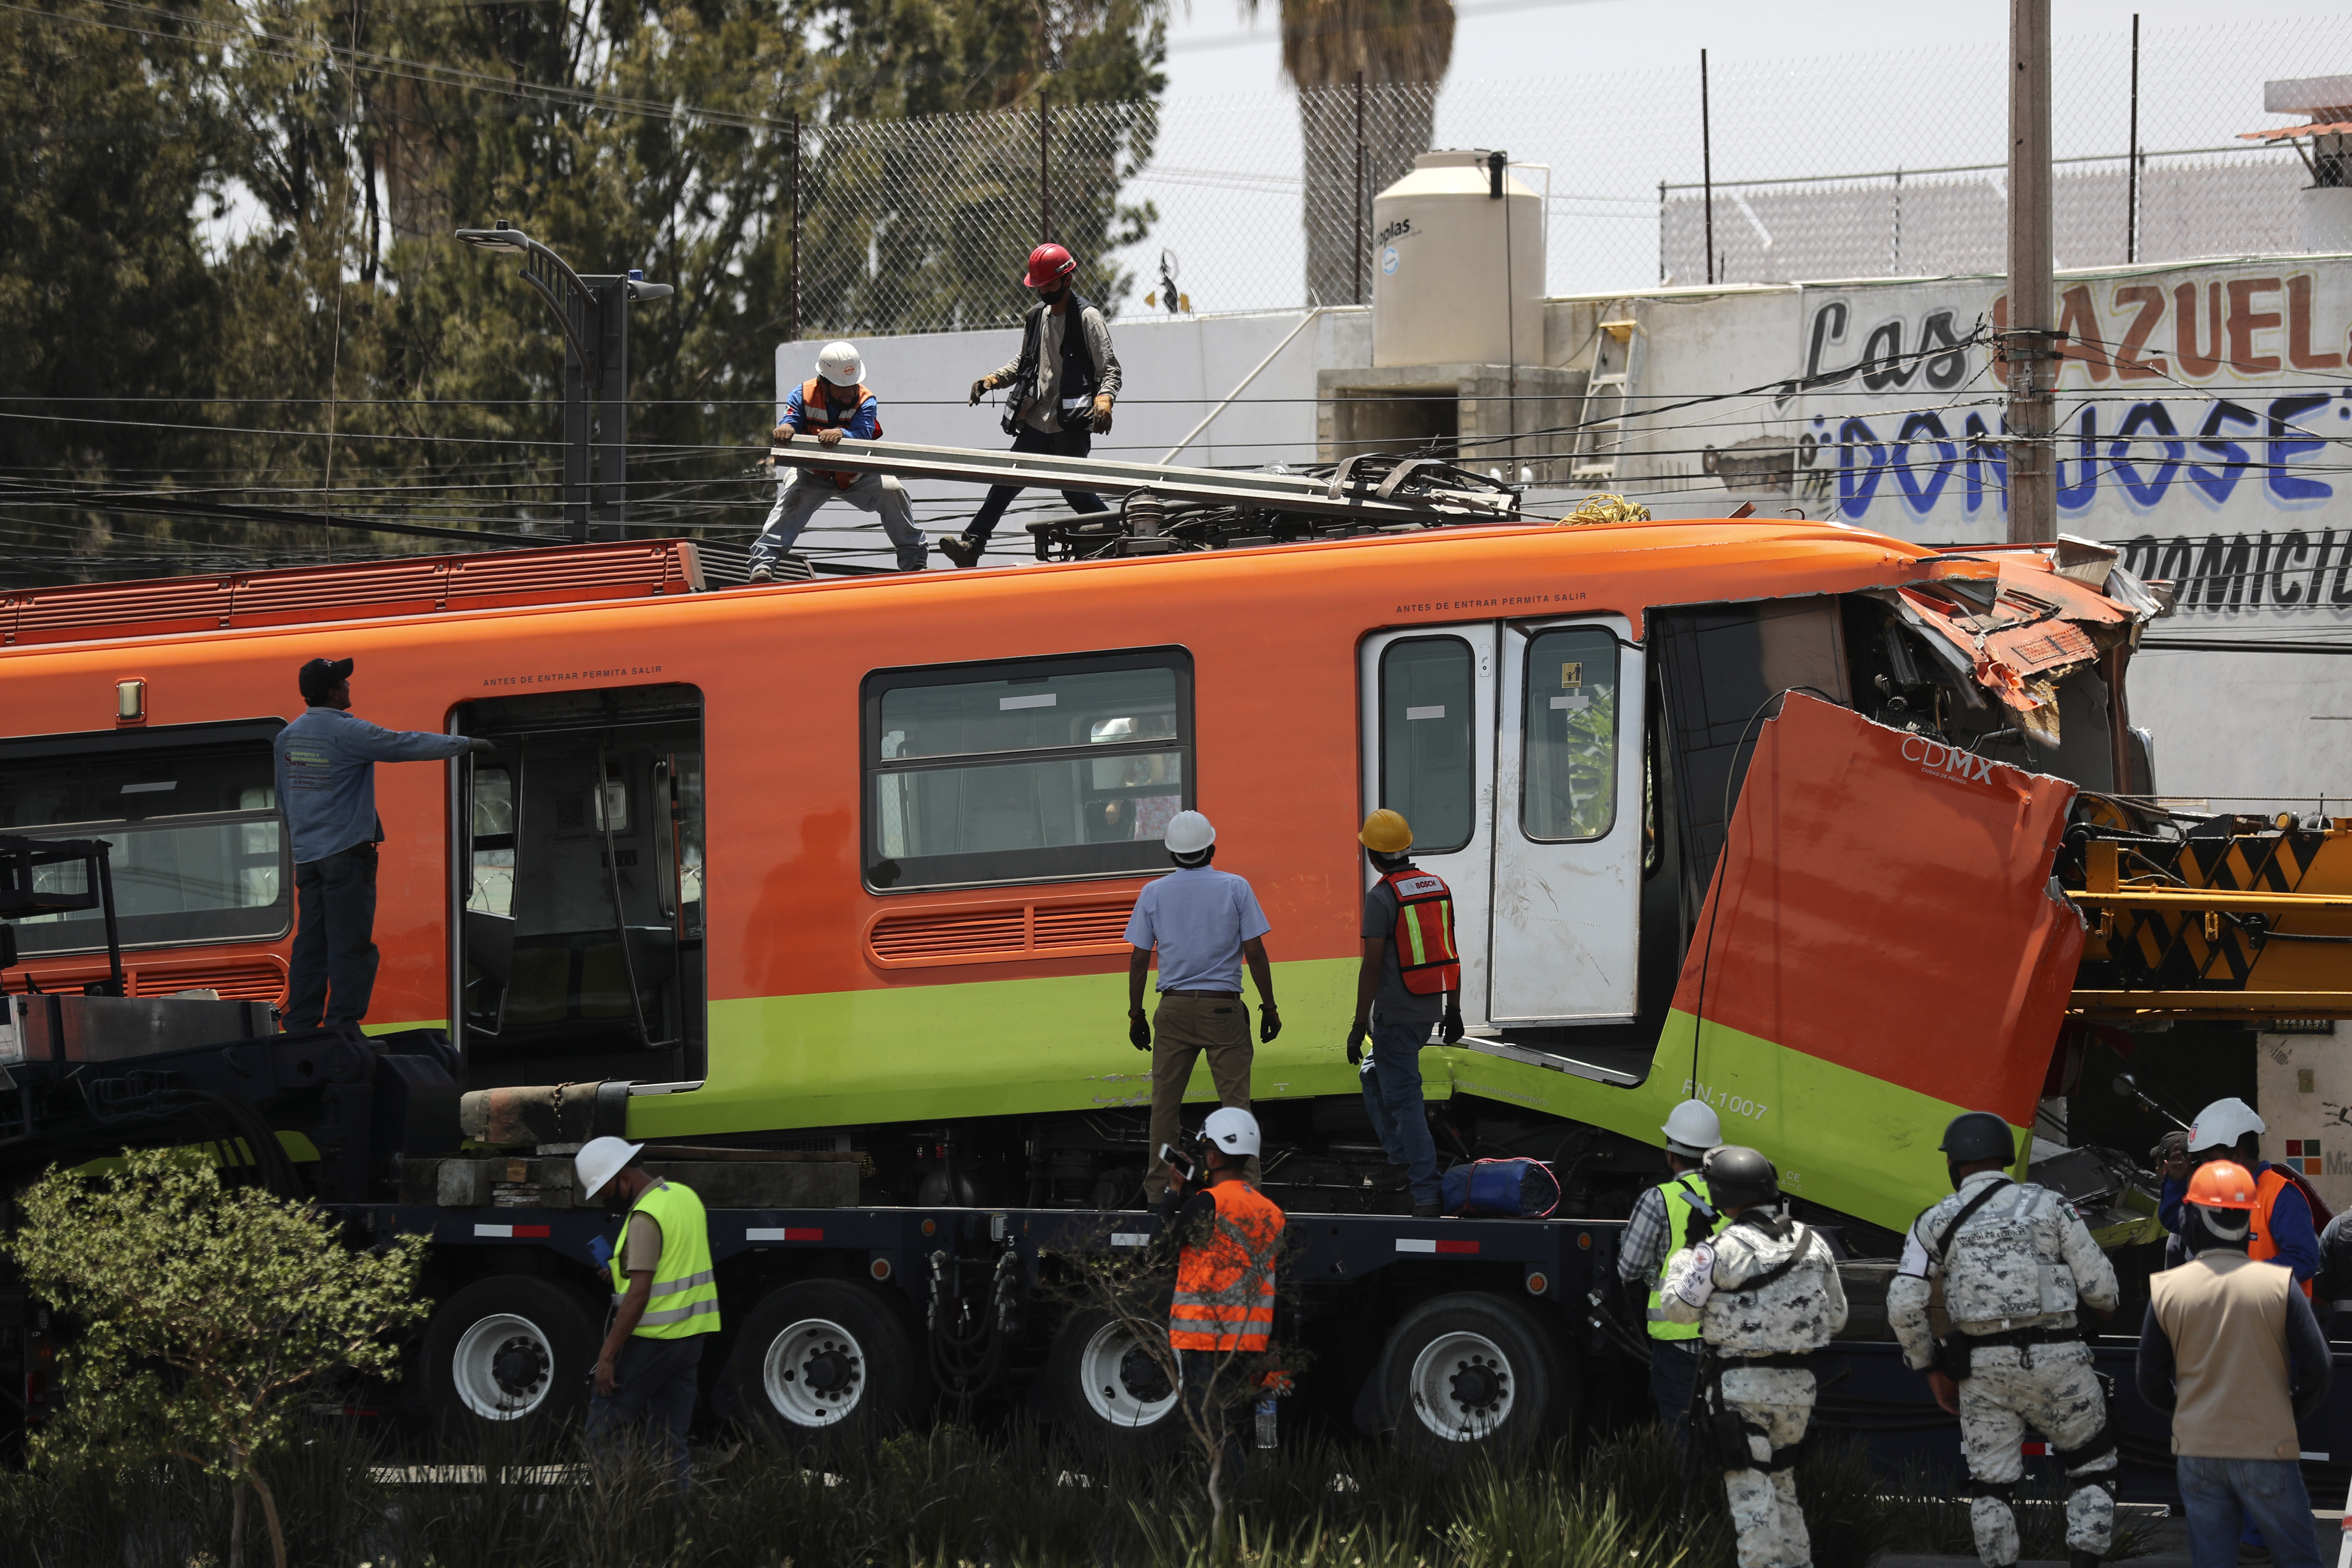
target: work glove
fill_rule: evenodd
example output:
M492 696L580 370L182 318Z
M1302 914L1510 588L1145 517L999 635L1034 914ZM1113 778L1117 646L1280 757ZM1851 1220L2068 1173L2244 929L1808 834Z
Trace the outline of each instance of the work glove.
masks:
M1132 1045L1139 1050L1149 1050L1151 1046L1151 1033L1150 1022L1144 1013L1139 1009L1130 1014L1129 1037Z
M1463 1016L1457 1005L1449 1005L1443 1014L1440 1028L1441 1042L1449 1046L1457 1044L1464 1038L1465 1031Z
M1369 1036L1369 1026L1360 1019L1352 1024L1348 1037L1346 1049L1347 1059L1351 1066L1360 1066L1364 1057L1363 1047Z
M994 388L995 383L992 377L982 377L972 383L970 391L969 405L976 406L986 394Z
M837 446L844 437L844 433L839 427L830 426L817 432L817 438L821 446L828 447Z
M1094 398L1091 420L1092 433L1098 435L1107 435L1111 431L1113 421L1113 401L1110 395L1102 393Z
M468 740L468 750L473 754L481 755L495 752L498 749L497 744L494 741L485 737L473 737Z
M1259 1036L1261 1043L1271 1043L1280 1033L1281 1024L1277 1007L1270 999L1261 1004Z
M796 433L789 424L780 422L772 431L772 445L789 445Z

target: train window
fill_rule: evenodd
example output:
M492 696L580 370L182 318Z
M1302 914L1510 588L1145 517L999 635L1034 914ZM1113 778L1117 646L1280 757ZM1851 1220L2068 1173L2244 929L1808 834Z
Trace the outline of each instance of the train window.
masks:
M1424 854L1454 853L1468 845L1475 833L1476 784L1473 729L1475 656L1468 643L1458 637L1440 637L1397 641L1382 651L1381 664L1381 805L1400 812L1413 827L1416 849Z
M1161 842L1168 821L1193 801L1191 659L1181 649L1159 650L874 673L864 690L867 881L877 889L895 889L1129 875L1167 866Z
M466 905L468 910L504 917L511 916L516 858L516 826L513 772L509 767L477 766L473 773L470 832L472 876Z
M145 947L276 939L290 929L292 877L275 796L271 737L280 725L271 721L238 725L206 725L121 737L107 734L34 738L0 746L0 831L40 837L97 837L110 843L110 867L124 946ZM16 921L18 949L28 956L89 951L104 946L102 917L94 909ZM83 868L77 864L42 868L37 875L63 890L81 890Z
M1585 626L1550 629L1536 635L1528 644L1523 737L1522 832L1531 840L1555 842L1605 837L1614 820L1617 742L1618 646L1607 628Z

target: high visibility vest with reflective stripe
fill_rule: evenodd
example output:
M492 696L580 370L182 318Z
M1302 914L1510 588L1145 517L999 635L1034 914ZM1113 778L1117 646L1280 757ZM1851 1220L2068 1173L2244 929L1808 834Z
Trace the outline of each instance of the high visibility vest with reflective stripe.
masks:
M803 434L834 426L847 426L872 394L862 383L853 389L853 399L845 410L836 412L825 395L826 384L820 378L811 378L802 387L803 424L809 427ZM835 472L826 474L841 490L850 489L861 476L855 472ZM879 439L882 434L878 414L874 439Z
M642 1211L659 1226L662 1242L646 1310L634 1333L638 1336L671 1340L720 1331L719 1307L709 1243L704 1205L690 1189L671 1182L647 1188L625 1219L610 1266L616 1307L629 1288L623 1266L629 1221Z
M1443 879L1417 868L1388 874L1385 878L1400 904L1394 939L1401 981L1406 990L1418 995L1459 991L1462 974L1453 926L1453 906L1449 889Z
M1215 1228L1207 1245L1181 1249L1171 1316L1170 1343L1179 1350L1263 1350L1267 1347L1274 1317L1276 1259L1285 1221L1284 1211L1244 1182L1230 1178L1207 1189L1216 1206Z
M2277 1259L2279 1251L2272 1223L2273 1206L2282 1192L2294 1185L2286 1175L2274 1168L2264 1172L2258 1177L2256 1189L2257 1205L2252 1212L2252 1223L2247 1251L2250 1258L2260 1261ZM2299 1280L2296 1284L2307 1300L2313 1296L2313 1283L2308 1280Z
M1650 1337L1662 1340L1695 1340L1702 1336L1703 1325L1696 1322L1683 1323L1667 1321L1663 1309L1664 1263L1683 1247L1688 1220L1694 1209L1702 1209L1710 1218L1709 1234L1718 1232L1725 1226L1723 1217L1713 1209L1705 1180L1694 1172L1660 1185L1666 1209L1667 1246L1648 1295L1647 1329Z

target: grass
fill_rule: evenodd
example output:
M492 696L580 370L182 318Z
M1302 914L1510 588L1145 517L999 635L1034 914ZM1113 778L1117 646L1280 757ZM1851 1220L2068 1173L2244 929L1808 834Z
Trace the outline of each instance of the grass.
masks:
M1114 1466L1024 1425L984 1436L956 1425L900 1436L857 1453L796 1452L755 1441L698 1456L693 1505L679 1510L653 1465L640 1458L589 1472L576 1446L436 1454L428 1465L391 1454L353 1422L327 1422L268 1471L283 1502L292 1562L339 1568L1207 1568L1206 1512L1197 1473L1180 1460L1148 1468ZM1691 1487L1664 1435L1648 1429L1557 1448L1511 1470L1475 1467L1442 1473L1409 1463L1385 1446L1307 1442L1256 1456L1239 1489L1233 1561L1248 1568L1732 1568L1735 1553L1718 1481ZM226 1488L181 1467L139 1473L56 1478L0 1473L0 1538L27 1568L217 1568L228 1537ZM1881 1498L1858 1451L1821 1447L1799 1472L1819 1568L1863 1568L1886 1549L1969 1552L1965 1502L1898 1507ZM2040 1552L2050 1503L2021 1508L2030 1556Z

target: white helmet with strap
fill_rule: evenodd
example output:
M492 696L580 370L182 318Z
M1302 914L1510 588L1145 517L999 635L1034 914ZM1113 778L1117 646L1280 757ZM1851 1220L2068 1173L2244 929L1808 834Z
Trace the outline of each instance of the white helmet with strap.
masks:
M816 357L816 373L826 381L840 387L854 387L860 384L863 373L862 359L855 345L845 341L836 341L826 345Z
M1207 1141L1228 1155L1253 1156L1261 1152L1260 1131L1253 1114L1246 1110L1226 1107L1213 1112L1204 1121L1202 1131Z

